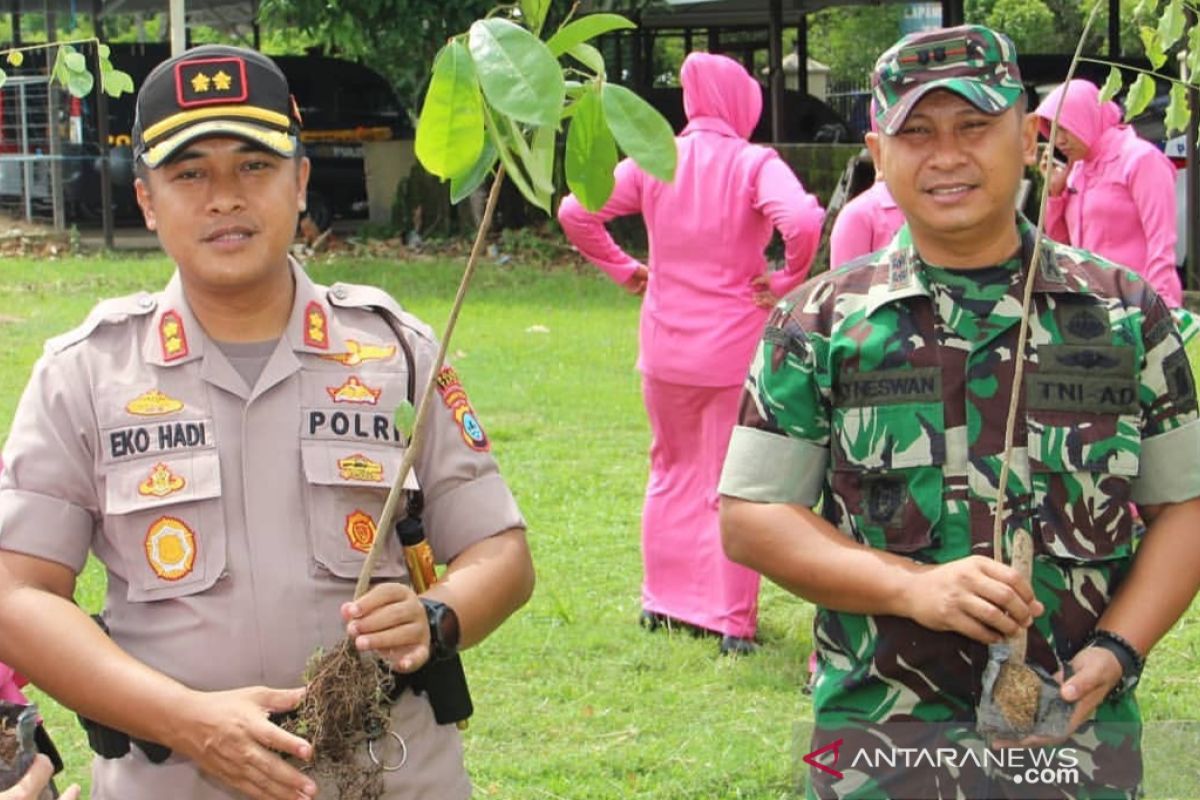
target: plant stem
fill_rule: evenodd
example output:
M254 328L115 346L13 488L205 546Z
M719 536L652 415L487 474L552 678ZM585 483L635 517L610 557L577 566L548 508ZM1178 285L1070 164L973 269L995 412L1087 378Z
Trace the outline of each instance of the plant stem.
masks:
M354 597L358 599L368 590L371 576L386 542L390 538L397 505L404 493L403 486L423 443L423 438L437 376L444 364L448 346L491 224L505 175L504 166L500 165L497 170L477 233L439 344L439 348L417 408L415 420L407 448L380 515L373 541L357 580Z
M1038 221L1035 232L1035 243L1025 280L1021 318L1017 346L1014 353L1015 368L1006 423L1002 463L998 484L997 504L993 526L993 560L1004 562L1002 531L1016 420L1023 381L1025 361L1025 350L1028 338L1030 309L1035 277L1040 268L1041 255L1047 204L1049 196L1049 176L1045 176L1039 206ZM1073 77L1081 56L1083 45L1101 4L1097 3L1093 7L1077 42L1077 46L1063 83L1065 87ZM1057 135L1060 116L1067 92L1064 88L1049 131L1049 140L1052 145Z

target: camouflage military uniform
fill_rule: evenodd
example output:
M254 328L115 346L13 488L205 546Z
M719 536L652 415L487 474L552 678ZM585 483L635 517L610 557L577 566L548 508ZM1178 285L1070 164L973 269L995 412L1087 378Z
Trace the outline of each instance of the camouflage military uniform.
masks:
M945 563L976 554L989 556L1025 275L1035 241L1032 227L1021 218L1022 257L981 280L923 266L905 228L888 248L811 281L781 303L771 318L750 372L741 418L730 447L720 492L752 501L820 505L824 517L858 542L927 563ZM1200 495L1194 456L1200 441L1195 388L1176 326L1165 306L1135 274L1046 239L1035 285L1025 374L1008 487L1006 542L1018 526L1028 526L1035 538L1034 592L1047 609L1031 630L1028 658L1053 674L1082 647L1132 561L1133 503L1177 502ZM848 744L892 733L864 732L863 723L898 723L911 733L930 722L949 723L970 739L988 648L959 634L934 632L907 618L842 613L820 608L815 627L822 668L814 694L817 748L845 737ZM1125 797L1134 791L1140 776L1136 758L1114 759L1104 749L1136 749L1139 731L1137 703L1129 696L1100 705L1095 719L1123 724L1117 737L1092 728L1078 735L1084 777L1119 790L1080 792L1079 797ZM920 769L916 788L893 789L890 776L846 772L842 782L814 770L816 794L835 797L1028 796L994 775L975 776L990 783L963 790L966 774Z

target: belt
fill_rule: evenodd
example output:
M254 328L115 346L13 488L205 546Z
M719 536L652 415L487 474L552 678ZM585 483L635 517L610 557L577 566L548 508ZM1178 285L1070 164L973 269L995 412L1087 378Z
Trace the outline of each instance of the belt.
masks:
M124 732L77 714L79 720L86 732L91 749L102 758L109 759L122 758L130 752L131 744L137 746L152 764L162 764L172 755L172 750L164 745L130 736ZM389 702L396 702L412 682L411 675L392 671L391 690L387 694ZM280 725L297 716L295 710L270 714L269 718L275 725Z

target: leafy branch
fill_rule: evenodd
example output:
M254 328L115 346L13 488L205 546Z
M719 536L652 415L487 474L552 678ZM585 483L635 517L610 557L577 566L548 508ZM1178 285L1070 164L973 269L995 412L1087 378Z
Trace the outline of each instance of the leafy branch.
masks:
M567 185L586 209L599 211L612 193L619 147L645 172L663 181L673 180L676 163L675 137L669 123L651 106L627 88L607 82L604 57L589 41L608 32L635 27L621 15L602 13L572 19L571 13L546 41L540 37L551 0L524 0L497 8L448 41L437 54L417 128L415 154L424 168L450 184L452 202L461 202L494 174L486 207L413 423L409 444L379 519L376 536L357 580L356 598L366 591L376 563L391 532L404 481L420 449L433 390L490 225L503 180L508 177L529 202L549 213L555 188L554 175L558 137L565 121L569 123L563 164ZM406 430L413 411L405 405L395 410L396 425Z
M50 72L51 80L56 81L74 97L84 97L94 89L95 79L88 67L86 56L78 50L76 46L92 44L98 49L100 70L100 84L103 91L114 98L135 89L130 75L115 68L110 61L110 48L94 37L66 42L51 42L0 50L6 64L14 68L24 65L25 53L36 50L55 51L54 62ZM7 82L8 73L0 67L0 88Z

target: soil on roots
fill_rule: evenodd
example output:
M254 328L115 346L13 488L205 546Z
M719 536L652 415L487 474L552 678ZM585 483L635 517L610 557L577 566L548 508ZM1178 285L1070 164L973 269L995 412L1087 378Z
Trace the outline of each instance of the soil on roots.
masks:
M1002 664L993 689L993 699L1010 725L1015 729L1023 732L1032 730L1036 722L1041 691L1041 681L1037 673L1026 665L1007 662Z
M15 727L11 727L6 720L0 719L0 762L9 765L15 765L19 752L20 747Z
M307 693L294 714L282 723L285 729L309 741L313 747L313 758L303 769L313 775L329 779L337 785L339 800L380 800L383 789L381 766L372 762L366 765L356 756L363 751L366 743L385 734L389 727L391 702L389 698L393 684L392 673L385 664L373 655L359 653L347 638L336 650L314 655L307 670Z

